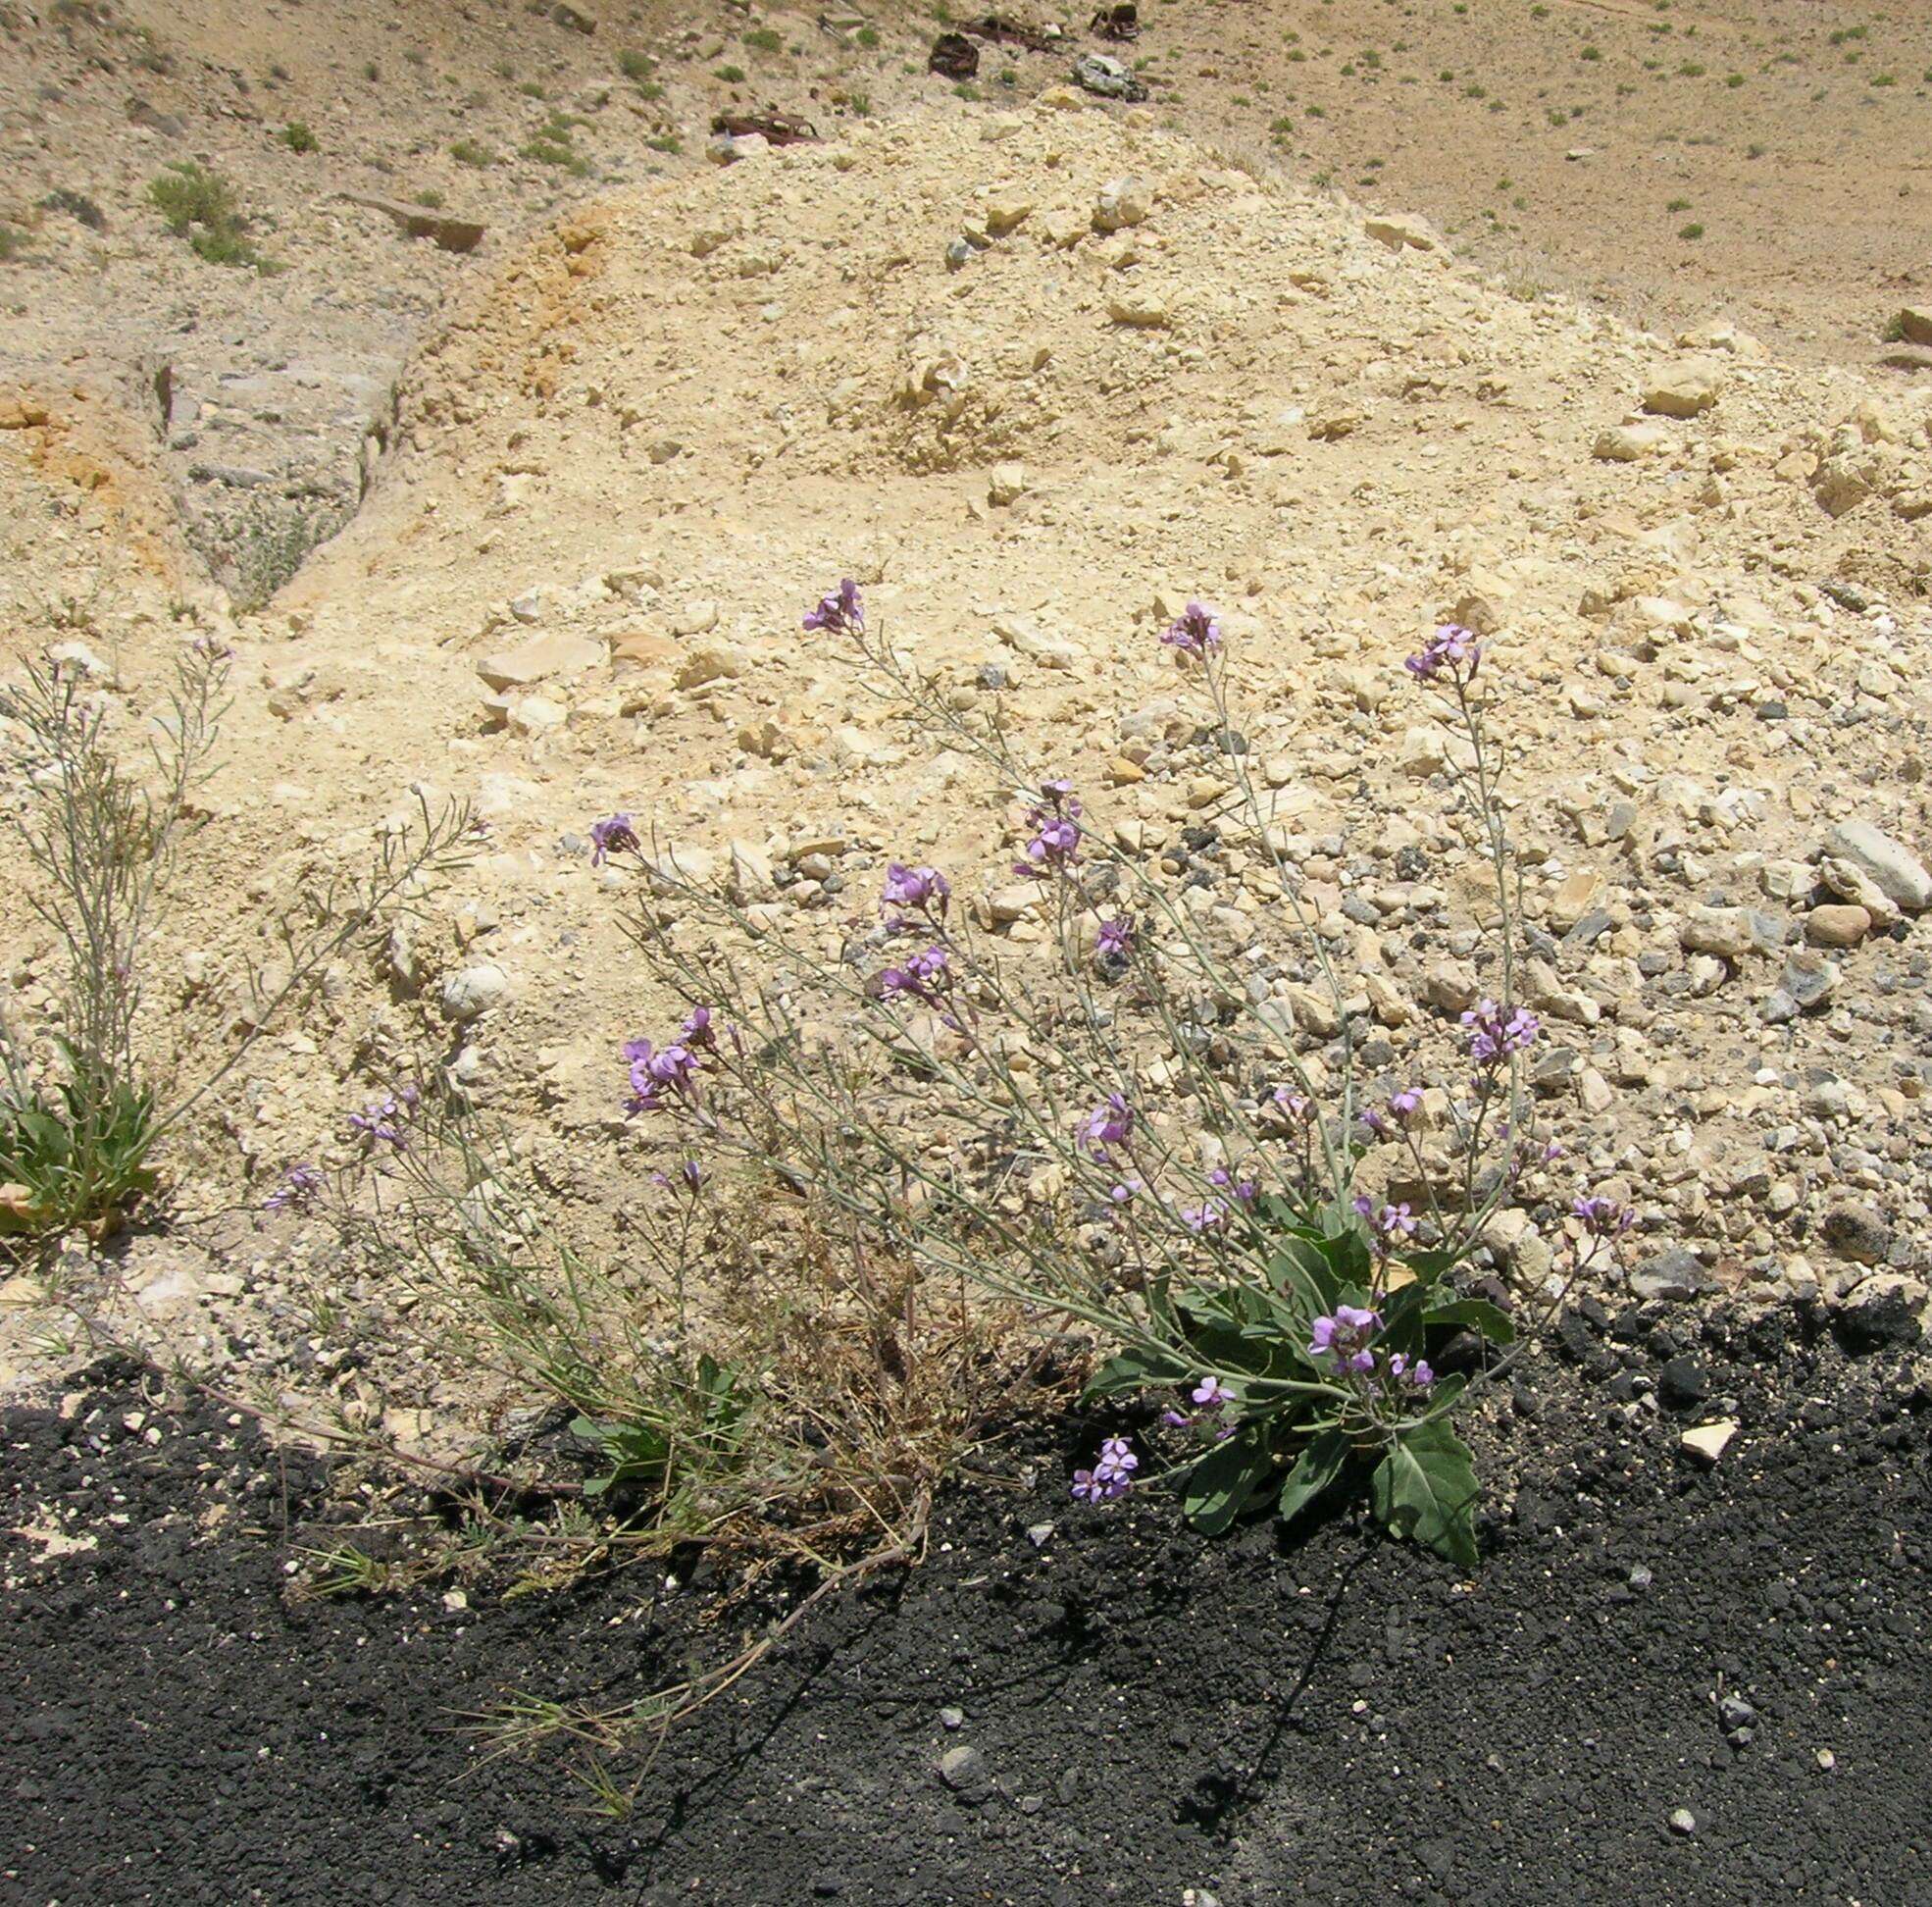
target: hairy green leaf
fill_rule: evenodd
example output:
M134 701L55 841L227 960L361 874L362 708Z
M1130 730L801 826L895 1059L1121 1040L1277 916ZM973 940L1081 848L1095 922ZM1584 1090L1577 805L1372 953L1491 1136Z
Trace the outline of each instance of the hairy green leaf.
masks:
M1280 1500L1280 1516L1285 1522L1291 1521L1333 1484L1347 1462L1350 1448L1347 1436L1339 1430L1329 1429L1318 1434L1302 1451L1284 1483Z
M1183 1489L1184 1512L1204 1534L1213 1535L1222 1532L1271 1475L1273 1468L1266 1444L1253 1429L1239 1433L1206 1453L1191 1469Z
M1470 1454L1445 1419L1435 1419L1402 1433L1376 1469L1370 1486L1375 1514L1393 1532L1431 1548L1459 1567L1474 1570L1477 1562L1474 1529L1474 1509L1478 1488Z

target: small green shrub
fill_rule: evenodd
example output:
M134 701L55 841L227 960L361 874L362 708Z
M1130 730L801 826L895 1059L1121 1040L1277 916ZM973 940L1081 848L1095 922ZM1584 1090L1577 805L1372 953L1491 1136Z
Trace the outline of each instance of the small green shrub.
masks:
M618 54L617 63L618 69L623 77L635 83L640 83L650 78L656 68L657 62L650 54L637 49L624 49Z
M519 148L520 156L534 162L565 171L576 177L587 177L592 169L590 162L567 144L547 138L537 138L528 141Z
M760 27L745 32L741 37L743 44L755 50L769 54L778 54L783 50L784 42L781 34L774 28Z
M1689 210L1693 202L1688 198L1679 196L1667 202L1666 210L1671 213L1677 213Z
M667 132L648 136L644 142L649 148L665 154L676 154L682 152L682 140L680 135L674 132Z
M313 153L319 149L319 142L306 123L295 121L287 124L278 135L279 141L291 151L300 154Z
M480 169L493 166L498 163L497 155L489 148L475 139L466 137L453 142L449 148L450 156L460 164Z
M746 78L745 70L730 63L718 69L714 77L722 82L733 85L743 83Z
M422 208L433 210L441 209L445 203L444 195L432 187L414 194L414 203Z
M1680 228L1677 235L1682 239L1689 241L1700 240L1704 233L1704 226L1701 223L1692 222Z
M174 161L149 183L148 196L176 235L185 238L197 255L208 262L230 267L254 269L266 275L279 268L262 257L246 235L247 224L229 182L192 161Z
M26 247L25 235L15 228L0 223L0 262L11 262L25 255Z

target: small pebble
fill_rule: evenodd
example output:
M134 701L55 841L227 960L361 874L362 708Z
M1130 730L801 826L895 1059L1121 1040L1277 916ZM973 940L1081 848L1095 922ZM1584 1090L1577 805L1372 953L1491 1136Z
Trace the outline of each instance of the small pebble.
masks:
M1672 1812L1669 1817L1669 1826L1673 1832L1686 1837L1696 1833L1698 1827L1697 1817L1687 1808L1680 1807Z

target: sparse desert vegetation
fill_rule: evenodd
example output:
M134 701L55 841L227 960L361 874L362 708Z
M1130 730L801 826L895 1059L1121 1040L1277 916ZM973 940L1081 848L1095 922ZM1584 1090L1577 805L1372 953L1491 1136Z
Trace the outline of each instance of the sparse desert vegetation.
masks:
M1388 1890L1449 1899L1504 1870L1526 1898L1908 1898L1917 1877L1932 1287L1924 644L1932 636L1932 337L1916 163L1932 36L1912 18L1748 1L1112 8L376 7L62 5L0 10L0 248L10 314L0 423L0 1386L19 1776L4 1784L9 1873L33 1899L550 1899L1239 1901Z

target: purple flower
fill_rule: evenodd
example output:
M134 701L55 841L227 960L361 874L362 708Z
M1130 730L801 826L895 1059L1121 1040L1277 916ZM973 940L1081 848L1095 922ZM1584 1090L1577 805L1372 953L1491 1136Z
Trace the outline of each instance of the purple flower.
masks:
M841 581L837 593L824 595L816 607L804 616L801 626L806 630L841 634L864 627L864 610L856 583L847 577Z
M265 1210L275 1211L287 1210L308 1211L326 1182L324 1173L312 1163L298 1162L286 1168L277 1189L264 1203Z
M1112 1500L1126 1492L1141 1462L1126 1438L1115 1436L1103 1440L1097 1460L1091 1469L1078 1469L1073 1473L1072 1494L1078 1500L1095 1504Z
M1177 1429L1191 1427L1194 1419L1170 1405L1162 1410L1160 1420L1164 1426Z
M1366 1110L1360 1115L1362 1123L1377 1137L1388 1137L1395 1131L1405 1127L1422 1103L1421 1089L1411 1086L1402 1089L1391 1096L1384 1108Z
M1222 644L1222 633L1213 611L1197 600L1190 600L1181 616L1176 619L1162 635L1161 643L1191 656L1202 657Z
M1192 1402L1206 1408L1215 1408L1232 1403L1235 1396L1234 1392L1215 1375L1210 1373L1204 1376L1191 1393Z
M1439 627L1430 641L1421 651L1406 658L1405 668L1420 681L1433 681L1447 668L1457 681L1473 681L1480 665L1482 646L1472 632L1459 625L1449 624Z
M411 1083L391 1092L360 1112L349 1114L348 1123L353 1130L374 1142L387 1145L398 1151L406 1149L407 1137L403 1129L404 1121L417 1106L421 1096L418 1088Z
M951 892L948 880L938 870L930 866L911 867L895 861L889 864L882 900L882 908L904 908L942 917L947 910Z
M678 1181L694 1198L700 1191L704 1181L704 1174L700 1163L696 1159L686 1160L678 1170Z
M712 1009L706 1005L697 1005L687 1016L681 1027L680 1040L685 1047L699 1051L715 1051L716 1041Z
M1131 1178L1116 1183L1110 1188L1107 1197L1117 1206L1124 1206L1130 1203L1144 1190L1144 1182L1137 1178Z
M1063 777L1043 782L1039 798L1027 814L1026 825L1036 831L1025 850L1026 858L1015 864L1015 872L1023 877L1039 877L1071 865L1078 856L1081 838L1077 822L1083 804L1072 797L1072 783Z
M618 812L591 824L589 831L592 845L591 859L593 865L600 865L613 853L638 850L640 842L634 828L632 816L624 812Z
M1618 1237L1629 1231L1635 1223L1635 1212L1602 1196L1577 1197L1571 1208L1572 1215L1581 1221L1587 1234L1596 1238Z
M1225 1228L1228 1212L1218 1204L1209 1200L1198 1207L1184 1209L1179 1212L1180 1220L1191 1233L1200 1235Z
M684 1044L674 1044L656 1050L648 1039L627 1042L622 1050L628 1063L632 1097L627 1106L630 1111L648 1111L660 1109L667 1090L688 1097L700 1063L698 1056Z
M1247 1179L1237 1180L1225 1167L1217 1167L1208 1171L1207 1178L1209 1183L1231 1195L1237 1203L1244 1206L1250 1204L1259 1196L1258 1182Z
M1023 877L1042 876L1070 866L1077 860L1081 840L1081 832L1075 820L1067 815L1043 816L1036 810L1038 831L1025 847L1025 859L1015 864L1015 872Z
M879 978L882 997L907 996L930 1004L934 1003L948 980L948 952L944 947L935 945L914 955L902 965L886 969Z
M1133 1109L1121 1093L1108 1094L1104 1101L1088 1114L1080 1129L1080 1140L1095 1156L1103 1156L1110 1147L1124 1144L1132 1132L1135 1117Z
M1275 1087L1270 1097L1273 1108L1282 1115L1292 1120L1300 1121L1309 1114L1310 1103L1307 1097L1283 1084Z
M1131 952L1135 942L1137 930L1132 917L1121 915L1100 922L1097 938L1097 954L1103 957L1126 957Z
M1526 1051L1541 1030L1538 1016L1521 1007L1514 1008L1505 1019L1501 1009L1493 1000L1484 999L1476 1007L1460 1014L1461 1023L1471 1029L1470 1050L1472 1058L1483 1064L1493 1063L1509 1055Z
M1375 1311L1341 1305L1333 1314L1317 1316L1312 1322L1308 1353L1314 1357L1328 1357L1337 1372L1365 1372L1373 1368L1374 1359L1366 1341L1381 1329L1382 1320Z

